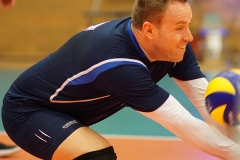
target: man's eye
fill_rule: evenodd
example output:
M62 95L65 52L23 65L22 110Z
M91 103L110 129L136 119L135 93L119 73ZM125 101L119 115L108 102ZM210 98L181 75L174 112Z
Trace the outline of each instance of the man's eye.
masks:
M177 30L181 30L183 28L181 27L177 27Z

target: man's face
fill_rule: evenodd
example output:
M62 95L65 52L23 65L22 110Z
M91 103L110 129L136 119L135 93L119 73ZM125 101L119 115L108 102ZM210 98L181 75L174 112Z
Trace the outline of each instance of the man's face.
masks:
M160 25L156 27L157 32L156 30L153 35L153 39L152 43L154 50L155 53L151 55L151 59L156 60L161 60L173 62L178 62L182 60L183 59L184 51L185 53L187 43L192 41L193 39L192 35L189 29L189 25L191 21L192 17L192 13L191 8L188 3L183 3L176 1L171 1L168 5L165 12Z

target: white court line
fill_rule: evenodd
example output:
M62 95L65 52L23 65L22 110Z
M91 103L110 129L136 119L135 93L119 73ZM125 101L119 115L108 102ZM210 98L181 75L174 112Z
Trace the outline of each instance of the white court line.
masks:
M100 134L104 137L110 139L129 139L144 140L160 140L175 141L182 141L182 140L176 137L164 136L147 136L131 135L119 135L115 134L117 135L111 134Z
M182 141L182 140L176 137L164 136L147 136L131 135L126 135L110 134L100 134L104 137L108 139L129 139L144 140L154 140L169 141ZM5 131L0 131L0 135L7 135Z

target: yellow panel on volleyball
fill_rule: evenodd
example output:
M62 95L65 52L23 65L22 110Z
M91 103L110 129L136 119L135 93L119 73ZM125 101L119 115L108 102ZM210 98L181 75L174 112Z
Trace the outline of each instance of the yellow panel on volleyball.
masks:
M236 92L234 87L231 83L230 81L223 77L217 77L213 79L212 79L209 84L205 94L205 98L209 95L213 93L219 92L223 92L228 93L234 95L235 95Z
M223 116L224 117L223 113L224 114L226 108L226 104L225 104L223 105L222 105L214 109L211 113L212 114L210 114L213 119L220 124L226 126L227 124L224 120Z
M234 69L230 69L230 71L240 75L240 69L236 69L232 68Z

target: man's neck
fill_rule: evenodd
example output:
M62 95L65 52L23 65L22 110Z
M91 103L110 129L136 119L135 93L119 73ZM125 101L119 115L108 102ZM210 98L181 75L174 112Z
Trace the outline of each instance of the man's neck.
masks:
M147 42L145 42L141 32L140 30L134 27L133 26L131 23L131 28L134 35L140 47L149 61L152 62L155 60L152 60L146 50L147 50L145 46L147 45Z

